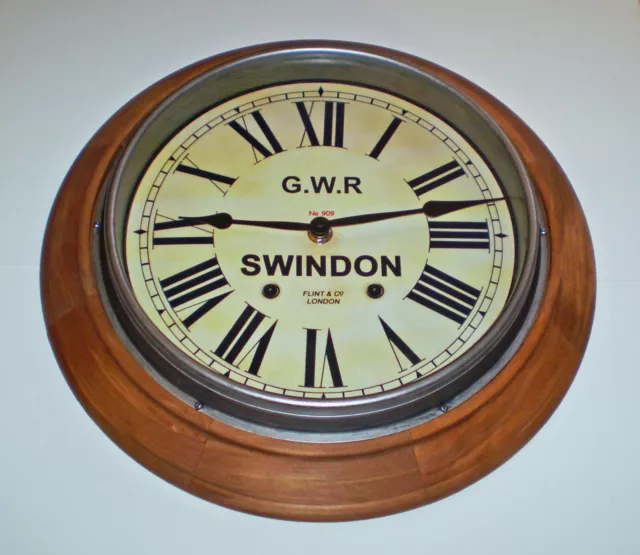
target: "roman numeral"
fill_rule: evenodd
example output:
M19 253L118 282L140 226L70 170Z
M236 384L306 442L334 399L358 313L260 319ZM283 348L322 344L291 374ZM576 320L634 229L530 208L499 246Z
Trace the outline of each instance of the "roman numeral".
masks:
M407 182L415 192L418 197L429 192L458 178L466 174L463 169L456 160L450 162L438 167Z
M181 163L176 167L175 172L178 172L197 177L208 180L222 193L225 195L229 187L235 183L236 179L225 175L200 169L194 166L188 165ZM220 183L229 186L226 188L220 187Z
M283 152L283 149L269 126L259 110L250 113L253 119L270 145L271 150L266 146L254 135L249 131L244 117L240 118L245 126L241 125L237 120L230 122L229 126L251 145L255 151L257 151L265 158L277 153Z
M189 328L231 293L230 291L212 298L209 294L214 292L228 284L219 266L215 257L202 263L193 266L159 281L167 300L172 308L177 311L183 305L192 301L197 303L184 308L191 308L199 304L199 307L182 320L184 325Z
M344 385L337 359L336 353L330 330L328 330L327 339L322 365L321 372L319 380L317 380L316 373L316 359L318 332L320 330L310 329L306 329L306 336L305 373L304 383L304 387L324 387L326 370L328 369L332 387L343 387Z
M422 274L417 283L407 297L425 307L438 313L459 324L463 324L473 309L480 295L481 291L431 266L426 264Z
M258 328L267 316L247 305L217 348L214 353L229 364L233 364L255 334ZM237 367L249 356L252 356L247 373L257 376L277 323L277 320L251 347L239 361Z
M325 101L324 106L323 135L321 144L311 120L311 110L307 111L306 107L304 102L295 102L297 108L305 130L305 133L309 140L310 146L331 146L343 148L345 115L345 103L341 102ZM312 109L318 102L312 102Z
M178 228L190 227L194 227L193 222L186 222L183 220L171 220L160 222L156 221L158 217L164 217L157 214L153 230L153 245L208 245L213 246L213 234L208 231L197 229L207 235L205 236L158 236L157 232Z
M409 361L411 366L412 366L418 363L422 360L399 336L380 316L379 318L385 334L397 361L401 371L405 370L398 356L399 352L402 356Z
M402 120L396 117L394 118L372 150L368 155L369 156L375 159L378 159L383 150L386 146L395 133L402 122Z
M430 220L428 222L430 233L430 249L435 248L458 249L474 249L489 250L490 244L490 237L487 222L434 221Z

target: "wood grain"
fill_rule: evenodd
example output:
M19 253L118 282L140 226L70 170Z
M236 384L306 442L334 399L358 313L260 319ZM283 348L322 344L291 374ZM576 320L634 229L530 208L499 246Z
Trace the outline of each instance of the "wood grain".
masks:
M96 237L93 222L100 190L116 156L138 125L162 99L202 72L240 56L290 46L324 46L337 44L319 41L263 45L210 58L179 71L147 89L115 114L95 135L76 160L63 183L48 221L41 264L42 300L50 341L70 386L88 413L118 446L151 471L188 492L234 509L272 517L313 521L350 520L379 516L413 508L452 494L489 473L520 449L541 427L560 402L578 369L590 332L595 300L595 267L588 229L579 202L559 165L537 136L517 117L488 93L452 72L415 57L382 48L340 43L420 66L467 93L495 119L517 147L540 194L548 223L550 247L550 274L541 307L531 332L508 365L483 389L461 405L438 418L410 430L387 437L358 442L334 444L310 444L266 438L215 421L173 397L138 365L116 334L98 296L91 249Z

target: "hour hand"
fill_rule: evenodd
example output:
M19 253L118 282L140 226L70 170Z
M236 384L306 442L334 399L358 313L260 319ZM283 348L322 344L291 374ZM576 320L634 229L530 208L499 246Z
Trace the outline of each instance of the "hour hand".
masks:
M493 198L491 199L470 200L460 201L442 201L432 200L425 203L423 207L424 214L428 217L435 218L460 210L484 204L488 204L504 200L504 198Z
M178 219L188 225L203 224L210 225L217 229L227 229L233 222L231 215L227 213L216 213L218 214L192 217L186 217L180 216Z
M311 224L299 222L277 221L243 220L235 219L228 213L219 213L211 215L190 217L180 217L180 221L191 222L194 224L206 224L218 229L226 229L234 225L241 225L277 229L299 231L308 231Z

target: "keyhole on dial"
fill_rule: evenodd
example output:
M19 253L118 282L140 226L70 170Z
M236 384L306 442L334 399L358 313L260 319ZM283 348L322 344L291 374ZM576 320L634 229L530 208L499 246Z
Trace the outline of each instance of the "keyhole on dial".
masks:
M370 298L374 299L378 299L384 295L384 287L380 284L370 284L367 288L367 294Z
M275 284L268 284L263 287L262 292L263 296L268 299L275 299L280 293L280 287Z

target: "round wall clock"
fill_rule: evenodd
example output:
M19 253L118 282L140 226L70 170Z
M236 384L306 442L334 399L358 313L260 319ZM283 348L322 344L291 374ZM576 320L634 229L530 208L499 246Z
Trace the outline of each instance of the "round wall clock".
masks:
M539 139L510 111L478 87L441 67L399 52L360 44L321 41L268 44L226 53L178 71L141 93L107 122L78 157L63 184L47 227L42 266L43 303L51 342L70 385L90 415L119 446L152 471L189 492L229 507L268 516L305 520L344 520L376 516L412 508L450 494L488 473L514 453L538 430L561 400L577 369L589 335L595 295L592 249L584 217L567 179Z

